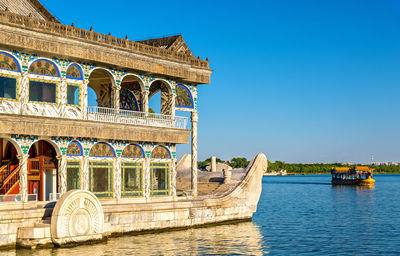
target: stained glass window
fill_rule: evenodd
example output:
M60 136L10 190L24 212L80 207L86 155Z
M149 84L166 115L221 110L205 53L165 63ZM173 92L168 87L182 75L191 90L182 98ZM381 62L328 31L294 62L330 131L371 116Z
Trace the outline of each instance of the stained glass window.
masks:
M170 158L170 156L169 152L165 147L161 146L157 146L152 152L151 154L151 158Z
M17 99L17 79L13 77L5 76L0 76L0 98L9 99Z
M31 65L29 68L29 73L41 75L45 75L50 76L59 77L59 73L57 68L54 63L51 62L46 60L38 60L31 64Z
M123 150L122 155L122 157L139 158L144 158L144 156L143 152L139 146L135 145L129 145Z
M14 71L20 71L19 66L14 58L9 55L5 53L0 53L0 69L4 69Z
M57 96L56 98L57 90L57 83L54 83L42 81L30 80L29 83L29 101L40 102L53 103L57 103Z
M169 176L170 168L168 163L151 163L151 167L150 165L151 171L151 195L168 195L169 193Z
M80 189L80 161L68 161L67 164L67 191L74 189Z
M80 104L80 86L78 85L72 84L68 84L67 87L67 103L68 105L79 106Z
M82 80L82 73L80 69L76 64L73 64L69 66L66 74L67 78L74 79Z
M82 154L81 146L78 144L79 143L74 141L72 142L68 145L67 151L67 155L72 156L81 156Z
M193 103L191 95L188 89L182 85L177 85L176 88L176 101L175 105L180 107L184 107L193 108Z
M90 156L99 157L114 157L115 155L113 149L108 144L104 143L98 143L94 145L90 151Z
M98 197L112 197L113 193L113 162L105 162L89 161L89 190L94 193Z
M122 89L120 92L120 109L138 111L138 105L135 97L132 92L126 89Z
M142 184L142 175L143 163L141 162L122 162L121 166L122 172L122 195L125 196L139 196L143 195Z

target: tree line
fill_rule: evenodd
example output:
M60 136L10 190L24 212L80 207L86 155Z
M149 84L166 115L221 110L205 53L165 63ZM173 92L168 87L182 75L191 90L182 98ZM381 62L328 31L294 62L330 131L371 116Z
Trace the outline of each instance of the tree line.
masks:
M297 163L287 163L280 161L276 161L273 163L268 160L268 172L274 172L282 170L286 170L288 173L299 174L327 174L331 172L331 167L349 167L351 168L357 165L358 166L362 165L363 166L368 166L373 169L374 169L374 173L400 173L400 166L390 165L381 165L377 166L369 165L356 164L352 165L339 163L311 163L307 164Z
M233 168L243 168L247 167L248 163L249 163L247 159L242 157L236 157L234 158L233 158L229 161L225 161L218 158L216 158L216 162L219 163L225 163L232 167ZM198 169L205 169L206 166L211 162L211 158L207 158L206 160L202 161L198 161Z
M288 173L297 174L329 174L332 167L349 167L351 168L357 165L363 165L361 164L356 164L352 165L340 163L305 163L307 164L299 163L287 163L280 161L270 162L268 159L268 172L278 172L285 169ZM235 157L230 160L226 161L216 157L216 161L220 163L225 163L234 168L246 168L249 162L246 158L242 157ZM374 169L374 173L400 173L400 165L377 165L379 166L368 165L370 168ZM206 160L198 162L198 169L204 169L211 162L211 158L207 158Z

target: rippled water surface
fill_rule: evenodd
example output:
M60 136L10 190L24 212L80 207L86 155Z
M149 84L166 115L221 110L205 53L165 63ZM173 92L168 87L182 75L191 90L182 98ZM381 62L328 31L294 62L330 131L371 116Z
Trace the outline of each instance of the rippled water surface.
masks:
M19 250L1 251L0 255L72 255L76 256L87 255L95 256L100 255L259 255L267 254L278 255L400 255L400 175L375 175L376 183L374 188L346 186L331 186L328 174L318 176L263 177L263 190L257 212L254 217L253 222L249 222L170 232L111 238L107 242L93 245L85 245L72 248L45 249L32 251L28 250Z

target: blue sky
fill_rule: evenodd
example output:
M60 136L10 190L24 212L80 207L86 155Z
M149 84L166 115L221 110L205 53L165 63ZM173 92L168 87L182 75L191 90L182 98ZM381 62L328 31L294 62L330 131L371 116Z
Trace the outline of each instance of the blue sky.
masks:
M212 154L227 160L237 156L251 158L256 152L264 152L271 161L280 160L288 162L369 162L373 153L375 161L400 161L400 99L400 0L343 0L207 1L112 1L84 1L70 0L61 5L59 0L42 0L46 7L64 23L87 29L93 26L94 31L137 40L181 34L195 55L210 59L210 65L213 70L211 85L199 85L199 159L203 160ZM178 156L190 151L188 146L178 146Z

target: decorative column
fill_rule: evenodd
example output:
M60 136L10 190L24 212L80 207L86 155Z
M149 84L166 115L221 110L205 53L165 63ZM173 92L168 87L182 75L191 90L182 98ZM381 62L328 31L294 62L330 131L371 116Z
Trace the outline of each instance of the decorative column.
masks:
M143 91L141 95L142 97L142 112L148 113L149 107L148 101L149 91L144 91L144 93Z
M26 115L27 108L29 85L28 73L26 72L22 72L20 82L19 96L20 106L20 114L24 115L25 113Z
M67 182L66 178L67 172L67 157L64 155L59 155L58 157L57 155L58 163L58 190L61 195L63 195L67 190Z
M198 113L197 111L193 111L192 113L191 111L192 132L191 149L191 181L192 195L196 198L198 193L197 188L197 129L198 117Z
M121 180L121 158L119 157L115 157L114 160L114 198L119 199L121 198L121 191L122 187Z
M171 196L176 197L176 160L177 159L173 158L171 160Z
M117 85L112 87L113 103L113 108L117 110L121 109L120 108L120 94L121 86L119 85Z
M59 117L65 117L66 102L67 96L67 85L66 78L62 76L61 80L59 92L59 103L58 112Z
M81 171L82 176L81 179L82 183L81 185L81 189L85 190L89 190L89 159L87 155L82 156Z
M176 112L175 106L176 98L176 94L172 94L171 105L172 103L171 108L171 114L174 119L175 116L175 110Z
M27 202L28 200L28 185L27 181L28 175L27 177L28 167L28 162L29 154L22 154L17 156L19 161L19 180L20 178L19 187L19 195L20 193L22 198L21 198L23 202Z
M147 200L150 196L150 185L151 187L150 180L151 171L150 168L150 159L146 157L144 163L144 173L143 171L144 179L144 196Z
M88 85L89 81L88 79L84 79L83 81L81 91L82 89L81 95L82 95L81 99L82 115L82 119L87 119L87 115L88 99Z

